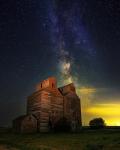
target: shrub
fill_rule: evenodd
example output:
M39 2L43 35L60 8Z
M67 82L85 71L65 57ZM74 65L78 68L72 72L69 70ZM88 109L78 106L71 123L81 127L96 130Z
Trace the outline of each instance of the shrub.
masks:
M98 129L103 128L106 126L105 121L101 118L94 118L96 119L92 119L89 123L89 126L94 129Z

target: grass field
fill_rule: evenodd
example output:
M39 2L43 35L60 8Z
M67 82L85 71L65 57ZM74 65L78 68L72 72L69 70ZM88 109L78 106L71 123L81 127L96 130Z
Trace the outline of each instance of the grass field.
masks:
M108 129L110 130L100 130L96 131L84 130L79 133L64 133L58 134L58 133L34 134L23 134L25 135L20 134L16 134L9 131L5 131L1 130L0 135L0 150L120 150L120 130L112 130Z

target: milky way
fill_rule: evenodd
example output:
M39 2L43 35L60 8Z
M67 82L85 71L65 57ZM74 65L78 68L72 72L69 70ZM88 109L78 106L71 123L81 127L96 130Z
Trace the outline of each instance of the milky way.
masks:
M52 0L54 1L46 1L46 5L48 17L49 29L51 42L53 45L53 50L56 55L58 59L58 68L62 74L62 78L64 78L65 83L71 82L74 81L75 83L78 75L76 74L77 70L75 70L75 69L77 65L75 58L75 56L73 56L73 54L76 48L76 54L78 50L81 55L78 59L80 59L84 56L89 63L93 63L95 60L96 56L96 52L95 48L94 48L90 38L90 34L87 31L82 21L82 13L80 10L82 6L80 6L77 2L72 4L68 2L63 2L65 3L60 2L60 1L56 3L56 1ZM63 68L64 64L65 66L70 65L68 70L67 73L65 73L66 71L64 66ZM78 84L78 79L77 82ZM66 10L65 8L66 6Z

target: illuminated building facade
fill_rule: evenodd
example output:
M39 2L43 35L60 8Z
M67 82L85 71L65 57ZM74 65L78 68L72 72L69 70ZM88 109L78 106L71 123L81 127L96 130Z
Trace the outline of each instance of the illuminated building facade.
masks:
M81 113L80 100L76 93L75 87L73 83L70 84L59 88L57 88L57 83L55 78L53 77L51 77L43 81L36 86L36 90L32 95L28 97L27 102L27 114L20 119L21 117L16 118L13 122L13 125L16 130L22 132L36 132L34 131L43 132L47 132L54 128L55 124L63 117L67 119L70 124L72 132L73 131L75 131L82 125L81 120ZM23 121L24 126L23 127L21 123ZM36 123L37 121L37 125Z

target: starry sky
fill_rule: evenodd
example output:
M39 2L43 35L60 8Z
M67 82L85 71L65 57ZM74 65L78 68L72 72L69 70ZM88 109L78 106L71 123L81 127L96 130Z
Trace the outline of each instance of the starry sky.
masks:
M120 66L120 1L118 0L62 0L16 0L18 1L1 0L0 3L0 126L6 125L10 125L12 119L13 119L19 115L24 114L26 110L26 99L34 90L37 83L50 76L55 76L58 81L58 86L72 82L74 82L76 86L77 92L81 99L82 111L83 125L87 125L90 119L97 117L103 117L106 121L108 125L120 125L120 110L119 112L120 104Z

